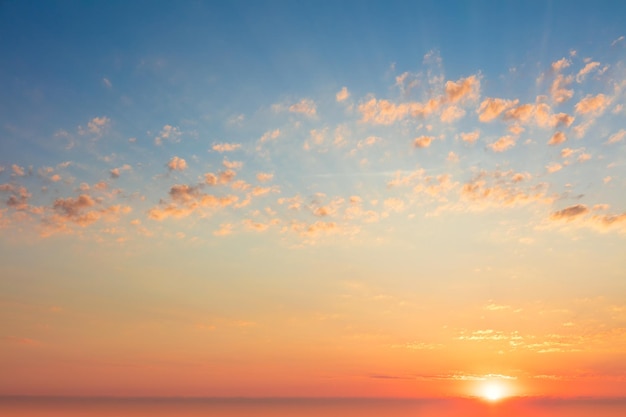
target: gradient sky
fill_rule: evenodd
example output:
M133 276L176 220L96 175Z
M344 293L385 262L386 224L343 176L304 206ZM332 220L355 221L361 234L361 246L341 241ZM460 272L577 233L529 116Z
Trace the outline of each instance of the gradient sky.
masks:
M0 394L278 396L430 396L477 395L485 383L498 380L511 395L626 396L626 3L622 1L475 1L469 2L265 1L107 2L2 1L0 9Z

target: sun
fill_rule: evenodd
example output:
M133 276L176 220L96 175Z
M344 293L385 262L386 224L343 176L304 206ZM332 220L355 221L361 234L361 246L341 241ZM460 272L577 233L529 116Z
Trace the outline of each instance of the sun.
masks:
M490 402L496 402L506 398L508 394L506 386L500 382L496 381L489 381L481 387L479 395L484 399Z

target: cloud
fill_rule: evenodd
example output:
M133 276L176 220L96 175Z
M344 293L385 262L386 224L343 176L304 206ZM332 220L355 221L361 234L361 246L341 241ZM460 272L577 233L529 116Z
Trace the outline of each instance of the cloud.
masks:
M7 200L6 203L7 206L15 210L24 211L29 209L29 200L32 196L29 192L26 187L12 184L4 183L6 184L0 184L0 192L8 192L11 194Z
M622 129L610 136L606 143L607 144L614 144L619 142L623 140L626 136L626 129Z
M221 224L219 229L213 232L213 235L218 236L226 236L232 234L233 230L233 225L229 223L223 223L225 224Z
M556 131L552 136L548 142L548 145L557 145L562 143L566 141L567 139L564 133L560 131Z
M461 118L466 114L465 110L456 106L448 106L442 113L440 117L441 121L447 123L451 123Z
M587 206L581 204L577 204L558 211L552 213L549 217L553 220L564 220L569 221L575 218L585 214L589 213Z
M441 102L440 100L432 99L425 104L417 102L411 102L396 104L386 100L378 100L372 97L371 99L359 105L358 110L362 113L362 122L370 122L376 124L389 125L401 120L408 116L417 117L424 117L428 116L438 109Z
M546 166L546 169L548 173L554 173L560 171L563 167L561 164L554 162Z
M587 74L588 74L600 66L600 62L590 62L585 65L585 67L580 70L576 76L576 80L579 84L583 81Z
M110 174L111 178L115 179L119 178L122 172L127 171L131 171L132 169L131 165L126 164L122 166L117 168L115 168L110 170Z
M212 146L212 150L221 153L226 152L230 152L235 151L241 148L241 144L233 143L219 143Z
M447 81L445 85L445 90L447 101L451 103L456 103L461 101L478 99L480 91L480 79L473 75L472 76L460 79L456 82L451 81Z
M274 176L274 174L270 173L266 173L261 172L257 173L256 177L259 182L267 182L272 180Z
M317 112L317 107L314 101L309 99L303 99L296 103L291 105L288 109L290 112L295 113L303 114L310 117L316 116Z
M586 114L590 113L595 114L601 114L611 102L610 98L609 98L603 94L599 94L595 96L589 95L582 99L575 105L575 109L577 113L582 114Z
M224 159L222 162L223 166L228 169L236 170L237 169L241 169L243 165L243 162L239 161L229 161L228 159Z
M571 63L568 59L564 58L563 58L559 60L552 63L551 67L554 72L559 72L568 67L572 64Z
M229 170L222 171L217 174L211 173L206 173L204 176L205 183L212 186L215 185L221 185L226 184L234 180L236 173L234 170L227 169Z
M110 124L111 120L105 116L100 117L95 117L89 121L86 129L79 125L78 131L80 135L85 135L89 133L97 136L101 136Z
M187 168L187 164L185 160L185 159L175 156L170 159L170 160L167 165L168 169L171 171L182 171L186 169Z
M350 94L348 91L347 87L344 86L340 91L336 93L336 101L338 102L342 102L349 98Z
M512 108L518 104L519 100L508 100L497 98L486 98L481 104L478 110L479 118L480 122L490 122L496 118L506 110Z
M614 47L620 43L624 41L625 37L624 36L620 36L611 43L611 46Z
M25 173L25 172L24 168L16 164L14 164L11 166L12 174L15 176L19 176L19 177L27 175Z
M460 133L460 136L463 141L472 144L478 140L480 135L480 133L477 129L476 131L464 133Z
M475 176L472 180L466 183L461 187L460 192L461 201L467 203L473 203L469 207L465 204L460 206L461 209L478 210L483 210L489 208L514 207L534 203L542 203L544 204L553 202L554 198L547 195L547 184L541 184L534 185L526 184L523 180L529 177L528 175L517 173L511 170L507 171L486 171L482 171Z
M223 208L234 204L239 198L233 195L219 196L210 195L202 192L200 186L193 186L176 184L169 190L170 202L161 201L160 205L149 210L148 217L154 220L161 221L169 217L178 218L186 217L195 212L206 208L211 209Z
M552 98L553 102L560 104L572 98L574 93L573 90L567 88L573 81L573 76L565 76L559 73L555 78L551 86L550 91Z
M288 228L290 230L299 234L304 237L316 237L322 235L337 234L340 230L340 228L336 222L317 221L311 224L308 224L304 222L293 221Z
M163 141L175 142L179 142L182 135L182 133L179 128L168 124L164 126L159 134L155 137L154 141L155 145L160 146L162 145Z
M77 197L59 198L54 201L51 208L52 213L43 219L43 227L42 236L46 237L56 233L68 233L72 231L71 225L76 225L82 228L86 227L102 219L113 221L117 220L120 215L126 214L132 211L131 207L120 205L102 206L102 202L93 198L87 194L81 194Z
M487 146L495 152L503 152L515 146L516 142L516 138L508 135L500 137L497 141L490 144Z
M422 136L414 139L414 146L418 148L425 148L429 147L434 138L430 136Z
M274 129L276 130L269 131L264 133L259 140L259 143L264 143L270 140L274 140L278 138L279 137L281 133L280 129Z
M112 84L110 80L108 78L104 77L102 80L103 85L108 89L110 89L112 88Z
M389 125L406 117L410 111L410 106L406 104L397 105L387 100L377 100L373 98L368 101L359 105L358 109L362 114L363 118L362 119L363 122L371 122L376 124Z

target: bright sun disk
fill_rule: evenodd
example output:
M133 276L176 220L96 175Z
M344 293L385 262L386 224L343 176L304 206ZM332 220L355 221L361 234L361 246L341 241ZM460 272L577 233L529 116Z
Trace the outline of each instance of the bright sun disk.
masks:
M481 396L485 399L491 402L495 402L500 400L506 396L506 392L505 387L501 384L497 382L491 382L487 384L482 388Z

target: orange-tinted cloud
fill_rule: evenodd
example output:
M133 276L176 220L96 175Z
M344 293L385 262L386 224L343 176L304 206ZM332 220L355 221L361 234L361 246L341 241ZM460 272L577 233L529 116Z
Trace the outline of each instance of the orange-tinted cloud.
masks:
M603 94L599 94L595 96L589 95L582 99L575 105L575 109L577 113L582 114L601 114L607 107L611 102L610 98Z
M553 220L564 220L569 221L573 219L583 215L589 213L589 210L587 206L580 204L570 206L566 208L552 213L549 217Z
M512 136L507 135L507 136L500 137L497 141L490 144L487 146L495 152L503 152L515 146L516 142L516 138Z
M179 142L182 135L182 133L179 128L171 125L165 125L162 129L160 133L155 137L154 141L155 145L160 146L164 141L175 142Z
M559 131L556 131L552 136L548 142L549 145L557 145L562 143L566 141L568 139L567 138L563 132Z
M14 164L11 166L12 174L15 176L25 176L26 174L24 168L16 164Z
M457 81L447 81L445 85L445 90L447 101L451 103L456 103L461 101L478 99L480 92L480 79L474 75Z
M580 70L576 76L576 80L579 84L583 81L587 74L588 74L600 66L600 62L588 62L585 66L585 67Z
M221 153L226 152L230 152L235 151L241 148L241 144L233 143L217 143L212 146L212 150Z
M338 102L342 102L349 98L350 94L347 88L347 87L344 86L340 91L336 93L336 101Z
M447 123L451 123L463 117L466 113L464 109L458 107L453 105L448 107L442 112L440 117L441 121Z
M314 101L309 99L303 99L296 103L288 107L288 110L293 113L299 113L311 117L315 116L317 113L317 107Z
M171 158L167 165L168 169L171 171L182 171L186 169L187 168L187 164L185 160L176 156L172 157L174 158Z
M505 111L517 105L520 100L508 100L497 98L487 98L481 103L479 108L477 111L479 115L479 120L482 122L490 122L496 118Z
M614 144L619 142L625 139L626 137L626 129L622 129L610 136L606 143L607 144Z
M210 195L202 192L200 186L178 185L173 185L169 192L171 202L161 202L159 206L152 208L148 213L149 218L160 221L169 217L178 218L187 217L195 211L205 208L219 208L226 207L235 203L239 198L233 195L219 196Z
M476 131L464 133L460 133L460 135L459 135L464 142L473 143L477 141L480 135L480 132L476 130Z
M425 148L429 147L432 142L434 138L430 136L421 136L414 139L414 146L418 148Z

